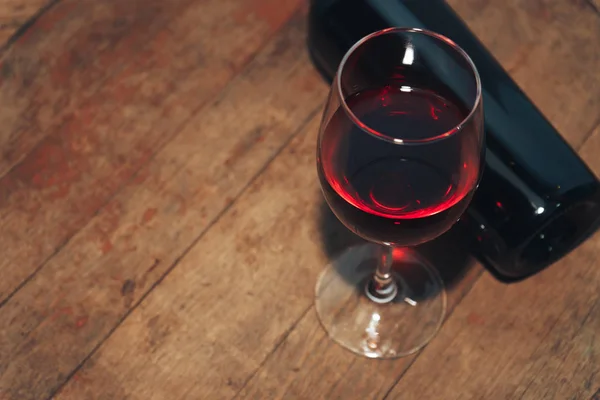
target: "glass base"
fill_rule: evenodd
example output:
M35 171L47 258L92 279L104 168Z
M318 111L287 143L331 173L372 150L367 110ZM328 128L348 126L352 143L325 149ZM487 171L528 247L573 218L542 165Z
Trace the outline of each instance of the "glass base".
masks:
M398 290L384 300L373 298L368 289L381 254L380 245L365 244L350 248L333 261L321 275L316 285L316 309L321 323L333 340L354 353L371 358L394 358L410 355L423 347L435 336L442 324L446 309L446 295L441 277L437 271L411 249L402 248L394 249L393 254L392 274L398 285Z

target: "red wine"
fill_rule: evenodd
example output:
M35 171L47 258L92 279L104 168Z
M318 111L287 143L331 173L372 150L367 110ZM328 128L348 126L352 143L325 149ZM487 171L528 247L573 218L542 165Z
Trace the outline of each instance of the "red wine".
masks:
M353 123L343 108L338 109L326 125L322 134L318 160L318 169L325 198L338 218L350 229L367 240L404 246L415 245L430 240L448 230L465 210L477 182L479 171L479 153L474 143L464 141L464 135L452 135L454 128L464 120L467 114L460 106L430 91L413 88L388 86L360 92L345 100L349 109L370 133ZM397 143L409 139L426 141L418 144ZM438 138L439 143L427 141Z

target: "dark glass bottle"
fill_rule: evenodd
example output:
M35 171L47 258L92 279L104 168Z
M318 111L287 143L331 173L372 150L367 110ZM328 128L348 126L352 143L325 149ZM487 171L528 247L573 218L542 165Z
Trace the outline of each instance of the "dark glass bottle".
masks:
M470 55L479 70L482 83L486 133L486 166L480 185L467 212L455 229L463 232L470 250L496 276L505 280L519 280L537 272L553 263L585 240L600 224L600 184L595 176L533 104L449 6L442 0L312 0L309 18L308 44L313 61L324 77L331 81L344 54L358 40L369 33L391 26L418 27L438 32L452 39Z

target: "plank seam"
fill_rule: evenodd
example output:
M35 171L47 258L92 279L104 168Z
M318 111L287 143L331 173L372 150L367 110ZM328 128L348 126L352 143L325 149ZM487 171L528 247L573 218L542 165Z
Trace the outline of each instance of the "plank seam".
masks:
M345 375L350 371L358 359L358 357L354 357L347 367L344 371L344 372L338 380L333 384L331 388L327 394L327 398L332 398L331 396L335 391L338 387L344 380ZM328 338L330 341L329 337Z
M580 334L588 320L597 306L600 300L596 299L588 311L577 329L569 339L569 341L573 340ZM519 400L522 400L525 396L526 392L530 389L536 378L543 370L547 363L544 363L530 381L524 393L520 396ZM544 337L544 339L551 334L553 330L556 326L561 316L567 312L567 310L563 310L556 322ZM562 357L559 364L559 367L563 365L566 358L573 352L573 348ZM545 399L546 396L551 389L548 389L544 396ZM540 341L540 346L543 341L544 340Z
M29 29L36 23L39 18L53 7L58 4L61 0L49 0L49 2L43 6L33 15L18 28L10 37L0 48L0 56L4 55L4 54L12 45L16 41Z
M585 3L589 5L598 16L600 16L600 10L596 4L595 4L593 0L585 0Z
M271 357L287 339L297 326L304 318L313 307L313 304L311 303L281 336L280 340L275 344L271 350L260 363L257 367L249 376L244 382L242 386L230 400L236 399L258 373L270 359Z
M586 134L583 139L581 143L576 149L578 152L583 148L585 144L593 138L595 130L599 128L600 128L600 115L599 117L592 127Z
M558 316L550 328L544 335L536 347L531 354L536 354L540 348L541 348L542 344L551 333L558 323L566 311L567 310L563 310ZM534 379L530 379L529 383L528 383L523 392L517 400L522 400L527 392L530 388L534 381ZM537 376L540 371L546 366L545 362L536 372L533 376ZM530 369L528 369L526 376L530 376ZM513 396L517 394L515 390L512 394Z

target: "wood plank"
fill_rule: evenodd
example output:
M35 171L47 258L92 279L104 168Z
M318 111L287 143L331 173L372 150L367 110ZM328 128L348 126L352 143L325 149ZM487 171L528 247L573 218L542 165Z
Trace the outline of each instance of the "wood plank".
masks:
M54 8L37 23L52 25L48 34L61 38L62 32L54 14L59 13L80 28L67 43L67 48L44 79L64 94L51 97L55 101L76 99L67 116L49 124L46 136L6 175L0 179L0 220L3 224L0 240L5 250L0 265L3 278L0 282L0 305L28 279L96 213L98 209L154 155L209 98L214 97L291 13L299 0L284 1L274 13L261 15L250 12L245 0L191 2L187 0L167 2L160 0L124 2L117 0L98 2L80 2L72 0ZM109 48L94 61L95 66L79 73L69 73L79 68L82 52L97 38ZM109 69L109 79L94 92L79 96L71 93L88 92L87 81L95 78L94 71ZM21 115L7 111L6 117L17 125L29 120L27 108ZM44 106L44 116L52 120L54 106L60 114L61 102ZM120 14L137 16L127 23L119 18ZM14 93L28 93L27 97L37 97L33 88ZM139 53L129 51L132 46L140 46L147 42ZM256 0L257 7L268 5L271 0ZM90 13L97 16L95 21L85 20ZM110 40L120 40L112 51ZM25 129L36 132L35 119L32 126ZM155 17L164 23L149 23ZM220 38L219 43L211 39L214 34ZM88 101L77 102L78 98L88 97ZM154 28L142 28L145 23Z
M107 80L121 72L135 60L135 55L152 45L152 39L181 8L149 6L145 13L138 12L139 1L121 2L87 2L64 1L57 4L46 14L35 21L3 55L0 61L0 101L3 106L0 110L0 118L3 128L0 134L0 145L2 152L0 159L0 176L4 175L27 155L46 135L63 129L65 125L75 120L90 106L90 99L98 90L111 84Z
M8 41L22 25L28 22L33 17L42 12L44 8L50 5L55 0L0 0L0 46Z
M163 148L149 164L68 244L21 290L0 311L0 321L5 321L0 338L0 391L9 399L45 399L70 375L87 356L170 269L225 208L229 207L246 184L289 139L308 115L314 115L326 93L326 87L313 70L304 51L303 18L297 17L275 40L271 42L238 78L234 79L217 99L189 122L179 135ZM123 398L114 382L104 382L99 392L112 399ZM223 271L217 262L193 266L219 274ZM193 290L201 292L213 283L207 280ZM187 101L195 89L185 95L179 101ZM181 392L169 386L174 396ZM164 325L160 321L155 327L160 330ZM159 335L152 341L161 341ZM92 393L86 397L98 398Z

